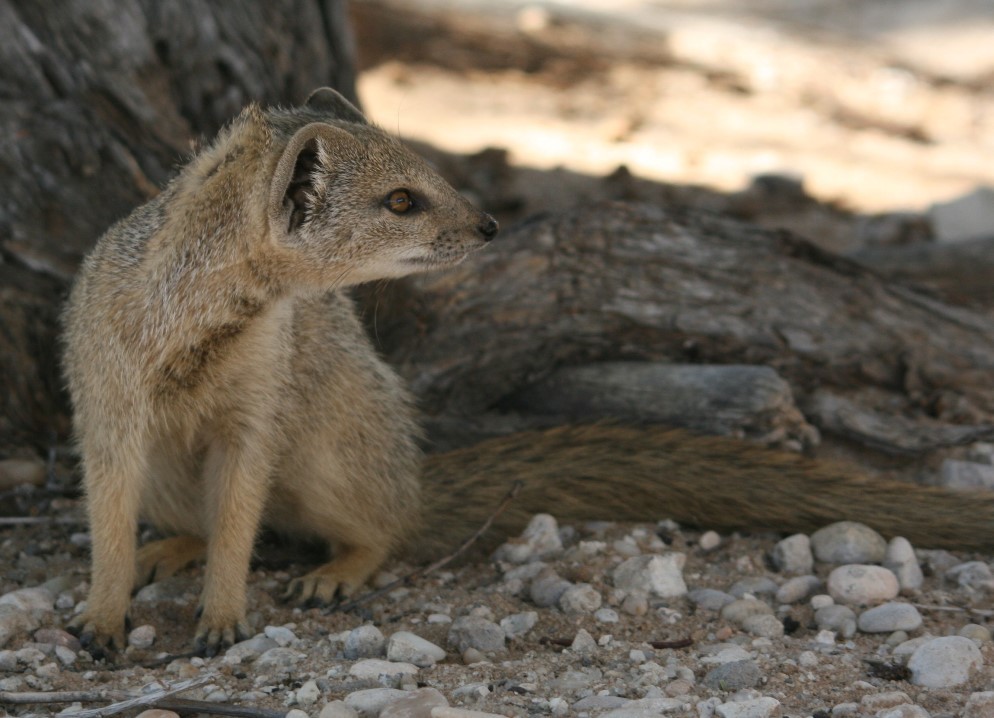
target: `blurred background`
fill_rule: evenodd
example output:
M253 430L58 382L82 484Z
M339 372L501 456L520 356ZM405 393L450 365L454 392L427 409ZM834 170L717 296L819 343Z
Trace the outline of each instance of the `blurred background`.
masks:
M867 214L906 212L929 214L924 231L944 240L979 235L994 217L992 198L980 189L994 184L994 7L986 0L584 0L553 2L448 0L353 0L351 7L359 63L358 93L369 116L389 130L455 154L500 148L511 166L605 176L618 172L665 183L695 184L726 191L745 190L757 175L773 174L800 181L807 195L840 209ZM506 211L541 196L546 207L605 192L605 188L566 181L570 199L559 197L563 176L533 174L495 209ZM785 222L834 250L853 250L868 238L788 217ZM941 205L957 200L955 219L943 215ZM874 240L904 242L914 239L903 236Z

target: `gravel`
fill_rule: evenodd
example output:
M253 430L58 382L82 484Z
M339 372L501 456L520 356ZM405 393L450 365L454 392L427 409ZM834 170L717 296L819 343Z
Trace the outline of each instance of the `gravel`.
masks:
M38 529L19 530L18 539L0 545L0 558L14 563L26 540L48 540L51 546L30 576L0 578L0 635L8 636L0 654L0 691L90 690L110 685L133 689L211 674L210 683L184 693L188 698L271 708L314 718L512 715L517 716L803 716L966 716L986 718L994 714L994 652L989 625L988 558L915 549L904 541L887 543L887 568L873 564L839 564L771 561L785 543L772 538L734 535L700 543L701 533L666 524L667 545L654 540L653 525L599 524L563 526L546 516L531 525L543 531L507 543L536 547L528 561L509 549L424 578L410 588L372 601L360 615L297 609L276 600L286 580L307 570L306 565L252 572L249 621L259 633L214 659L184 657L193 627L201 568L167 581L132 609L135 625L125 659L117 667L96 662L62 626L81 608L87 585L76 579L87 558L66 532L54 538ZM913 566L925 569L918 589L898 588L898 575ZM537 585L563 588L553 603L535 601ZM394 564L389 572L401 576L408 568ZM10 711L16 715L37 711L26 706ZM805 547L797 534L787 545ZM155 659L157 668L137 667Z

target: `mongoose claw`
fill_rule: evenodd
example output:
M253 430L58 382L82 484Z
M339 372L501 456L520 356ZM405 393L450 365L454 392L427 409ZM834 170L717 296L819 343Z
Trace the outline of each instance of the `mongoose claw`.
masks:
M84 612L71 620L66 626L67 631L78 637L83 648L87 650L95 660L112 660L119 651L123 651L126 646L125 634L127 627L127 617L122 621L120 627L116 629L110 629L102 628Z
M201 621L194 639L194 650L199 655L212 658L222 651L241 641L246 640L252 635L245 621L239 621L233 624L220 627L207 626Z
M351 594L354 590L347 584L333 577L315 572L291 581L282 597L284 601L296 603L305 608L326 607Z

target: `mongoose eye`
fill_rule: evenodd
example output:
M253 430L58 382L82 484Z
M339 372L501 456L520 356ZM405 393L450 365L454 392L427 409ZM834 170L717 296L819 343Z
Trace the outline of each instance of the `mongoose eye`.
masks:
M405 189L396 189L386 197L384 202L388 209L397 214L403 214L410 210L414 205L414 201L409 192Z

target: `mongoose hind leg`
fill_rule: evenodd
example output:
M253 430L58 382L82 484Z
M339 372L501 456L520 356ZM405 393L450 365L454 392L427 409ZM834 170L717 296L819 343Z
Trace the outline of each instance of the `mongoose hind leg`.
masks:
M303 576L291 581L283 597L284 600L292 600L308 606L329 605L338 599L351 597L382 564L389 553L389 546L349 546L338 544L334 547L336 555L334 559Z
M191 564L206 559L207 544L200 538L192 536L176 536L147 543L138 550L137 559L137 569L134 586L135 590L152 583L171 577Z

